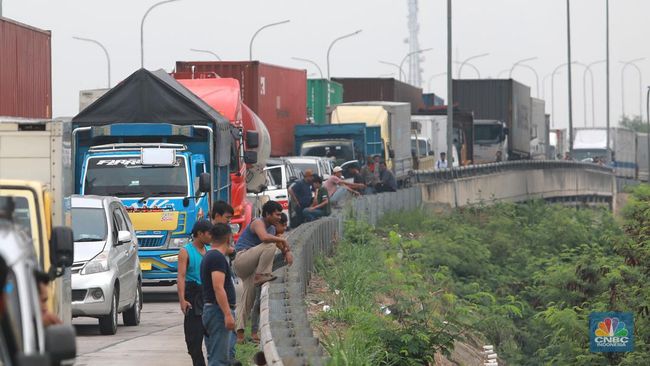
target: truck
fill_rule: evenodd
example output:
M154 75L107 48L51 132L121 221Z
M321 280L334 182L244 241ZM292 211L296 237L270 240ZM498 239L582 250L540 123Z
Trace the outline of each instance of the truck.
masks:
M637 144L636 142L637 150L636 154L637 166L637 179L643 181L648 182L650 177L649 176L649 169L648 162L649 158L648 149L648 133L643 133L637 132L636 135Z
M416 170L433 170L436 160L437 160L434 152L430 133L426 133L421 122L412 120L411 125L411 152L413 160L413 168ZM457 162L457 155L454 161ZM431 125L426 123L425 123L425 125Z
M346 162L355 160L364 163L367 156L383 155L383 145L381 137L381 127L377 126L368 126L364 123L349 123L344 124L310 125L301 125L295 126L295 156L306 156L327 157L329 153L333 154L337 165L341 165Z
M413 164L410 147L411 125L410 103L388 102L356 102L354 103L343 103L333 108L330 119L332 124L364 123L368 126L379 126L381 130L381 135L383 146L383 157L386 161L388 166L393 172L400 185L408 184L412 172Z
M531 159L536 160L546 160L549 143L549 122L546 117L545 110L545 100L530 97L531 109L531 136L530 149Z
M549 144L552 154L548 154L554 159L560 160L564 159L565 154L568 150L567 136L566 129L551 129L549 132Z
M331 105L336 105L343 102L343 88L341 84L327 79L307 79L307 113L310 124L324 124L328 123L327 114L327 108Z
M483 164L497 161L497 154L501 155L503 161L508 160L508 129L505 122L497 120L484 120L478 119L474 121L474 164Z
M452 166L463 166L472 164L473 158L473 138L474 134L473 127L473 113L454 107L454 119L452 136L454 147L450 161L452 161ZM412 116L412 121L419 122L422 126L422 135L430 138L432 143L432 150L437 157L442 152L447 152L447 106L438 106L420 110L417 114Z
M72 119L72 146L74 189L76 194L119 197L125 206L136 231L143 284L170 284L175 281L179 248L190 242L191 229L196 221L208 217L212 200L230 201L231 174L230 167L233 162L233 153L242 157L248 165L256 162L256 151L232 151L240 132L227 119L174 79L163 70L152 72L141 68L135 72L82 111ZM249 146L255 146L257 134L251 133L247 136Z
M574 129L574 137L572 153L573 160L579 161L599 163L609 165L613 167L617 177L636 179L637 169L637 158L636 160L637 149L636 145L637 139L635 132L625 128L615 127L617 128L610 128L609 139L610 140L609 149L607 147L607 128L578 128Z
M72 221L70 211L70 198L72 191L70 144L70 122L66 120L31 119L11 117L0 117L0 198L12 201L13 220L31 241L40 266L54 280L49 292L48 308L68 325L71 321L71 281L73 253Z
M453 80L453 100L465 109L472 111L475 119L484 120L496 120L504 122L508 132L507 155L509 160L531 159L530 149L533 138L532 120L531 115L530 87L511 79L463 79L461 80Z
M397 102L409 103L411 108L411 113L415 113L422 108L424 108L423 92L421 88L412 85L392 78L337 78L335 77L331 80L342 85L344 90L343 101L345 103L372 101Z

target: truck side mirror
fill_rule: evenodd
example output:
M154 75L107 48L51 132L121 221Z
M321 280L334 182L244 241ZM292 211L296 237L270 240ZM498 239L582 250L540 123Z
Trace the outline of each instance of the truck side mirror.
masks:
M211 191L211 178L210 174L206 173L201 173L199 177L199 186L198 188L201 193L207 193Z
M49 355L53 366L54 365L59 365L64 361L71 360L76 357L76 348L75 331L73 327L69 325L53 325L45 328L45 350Z
M393 149L389 149L389 156L391 159L395 158L395 151Z
M256 164L258 160L257 152L255 151L248 150L244 152L244 162L247 164Z
M247 130L246 133L246 147L251 149L256 148L259 146L259 133L255 131L251 130Z
M72 229L68 227L53 227L50 242L50 260L53 266L57 268L72 267L74 256L74 242Z

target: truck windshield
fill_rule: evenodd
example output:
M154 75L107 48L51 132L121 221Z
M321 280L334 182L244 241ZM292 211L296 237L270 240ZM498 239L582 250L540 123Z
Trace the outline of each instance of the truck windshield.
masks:
M474 125L474 143L495 143L500 142L503 129L502 125Z
M72 225L74 236L74 242L105 241L107 234L107 225L104 210L100 208L72 208Z
M139 157L107 157L103 158L92 158L88 161L84 184L84 194L90 194L106 196L128 197L155 196L186 196L188 192L188 180L185 161L182 157L177 157L175 166L141 166Z
M411 151L412 155L416 155L418 151L418 147L419 148L419 152L418 157L423 157L427 156L428 153L427 148L427 141L425 140L412 138L411 141Z
M573 160L577 161L592 162L594 161L594 158L601 158L608 162L609 158L606 149L573 149Z
M292 162L293 166L300 172L304 173L307 169L311 169L314 174L321 174L319 171L318 166L316 162L311 163L307 162Z
M302 144L300 155L303 156L328 157L333 157L337 160L346 161L355 160L354 155L353 144L348 141L309 141Z

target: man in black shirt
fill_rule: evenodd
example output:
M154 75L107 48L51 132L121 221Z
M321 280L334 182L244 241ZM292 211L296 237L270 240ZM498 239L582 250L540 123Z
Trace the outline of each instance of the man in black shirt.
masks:
M236 301L236 297L232 271L226 257L234 251L230 244L232 232L230 226L223 224L215 224L210 232L212 239L211 249L207 252L201 263L201 278L204 298L203 323L207 333L205 341L208 355L208 366L225 366L231 363L229 352L231 340L235 326L234 314Z

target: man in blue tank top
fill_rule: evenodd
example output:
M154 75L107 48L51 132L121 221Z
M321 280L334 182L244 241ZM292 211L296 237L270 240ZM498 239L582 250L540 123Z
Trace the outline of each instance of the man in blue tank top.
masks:
M209 244L211 240L210 232L212 225L209 220L201 220L196 222L192 230L193 241L187 244L179 250L178 259L177 283L178 295L181 309L184 315L184 329L186 345L194 366L206 366L205 359L202 350L203 337L204 333L202 321L203 301L200 270L203 257L210 248Z
M289 265L294 261L286 239L276 235L275 225L281 220L282 207L277 201L267 201L262 208L262 218L252 221L241 234L235 246L236 256L233 262L233 267L237 275L242 280L242 293L241 300L237 304L236 319L237 341L243 344L245 325L253 307L255 296L255 287L277 278L271 274L275 255L276 247L280 249Z

